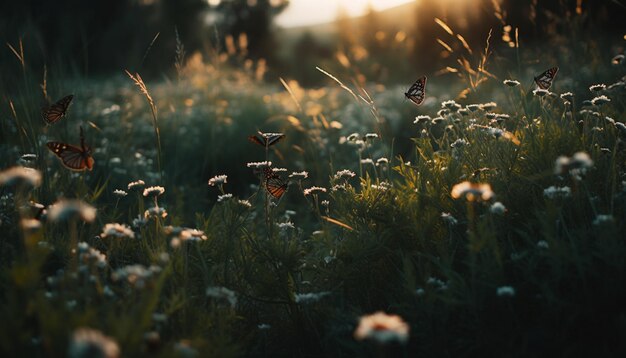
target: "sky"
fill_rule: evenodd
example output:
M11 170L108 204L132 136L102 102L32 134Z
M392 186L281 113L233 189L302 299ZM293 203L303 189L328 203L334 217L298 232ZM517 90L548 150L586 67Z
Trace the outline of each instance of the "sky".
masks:
M276 19L277 24L282 27L288 27L303 26L329 22L336 19L338 14L338 10L342 7L346 10L349 16L358 16L364 14L367 8L368 3L371 3L375 10L381 10L414 1L415 0L291 0L289 5Z

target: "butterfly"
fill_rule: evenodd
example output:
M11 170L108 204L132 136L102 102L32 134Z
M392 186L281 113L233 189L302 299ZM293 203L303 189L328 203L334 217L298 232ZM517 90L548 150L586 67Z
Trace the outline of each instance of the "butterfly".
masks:
M57 102L42 110L42 116L44 120L47 124L53 124L57 122L65 116L69 106L71 103L74 95L69 95L62 98Z
M408 90L408 91L404 93L405 97L412 101L417 106L421 105L424 100L425 96L425 88L427 77L423 76L416 81Z
M267 191L270 195L276 199L280 199L286 191L288 187L288 183L284 180L270 168L264 168L263 172L265 183L265 187Z
M535 82L540 89L548 90L551 86L554 79L559 69L559 68L555 66L543 72L543 73L536 77L534 79Z
M258 136L254 135L248 136L248 140L261 146L267 148L275 144L286 136L281 133L263 133L258 130Z
M91 155L91 148L85 144L84 136L82 126L80 129L80 147L74 146L69 144L58 142L48 142L46 147L59 157L65 167L71 170L77 171L92 170L94 164L94 160Z

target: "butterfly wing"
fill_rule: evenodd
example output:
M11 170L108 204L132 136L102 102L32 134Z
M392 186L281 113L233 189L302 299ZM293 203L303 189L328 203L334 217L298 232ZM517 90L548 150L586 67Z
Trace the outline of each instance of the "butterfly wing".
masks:
M288 186L287 182L281 179L278 175L274 174L274 176L267 178L265 183L266 189L270 195L276 199L280 199L286 191Z
M265 147L266 146L265 141L263 137L259 138L259 137L255 135L250 135L252 136L248 136L248 140L253 143L255 143L263 147Z
M425 98L425 88L427 77L423 76L416 81L409 89L405 94L406 98L410 100L416 105L418 106L422 104Z
M551 86L554 79L559 69L559 68L555 66L545 71L541 74L538 76L534 78L535 82L540 89L548 90Z
M90 149L88 148L83 149L69 144L58 142L48 142L47 147L58 157L59 157L65 167L71 170L77 171L92 170L94 161L90 154Z
M69 95L64 97L55 103L48 107L42 110L42 116L44 120L47 124L53 124L57 122L65 116L70 104L71 104L74 95Z
M263 175L265 180L272 178L280 178L280 177L276 172L275 173L271 167L264 167L263 170Z
M255 135L248 136L248 140L253 143L255 143L263 147L267 147L271 146L275 144L286 136L281 133L266 133L258 132L259 136Z
M272 168L267 167L263 168L263 172L265 183L265 187L269 194L276 199L280 199L286 191L289 184L282 179L281 179L279 175L272 170Z
M268 147L273 145L275 144L285 137L285 135L284 134L276 133L278 134L273 134L266 139L267 141L267 145Z

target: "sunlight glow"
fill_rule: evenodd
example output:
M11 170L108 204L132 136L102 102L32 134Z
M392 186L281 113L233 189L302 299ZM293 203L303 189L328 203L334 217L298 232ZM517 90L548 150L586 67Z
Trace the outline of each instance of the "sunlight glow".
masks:
M369 3L375 10L381 10L407 3L415 0L318 0L314 1L310 0L291 0L289 6L276 19L278 25L282 27L291 27L304 26L334 21L342 8L349 16L357 16L365 14Z

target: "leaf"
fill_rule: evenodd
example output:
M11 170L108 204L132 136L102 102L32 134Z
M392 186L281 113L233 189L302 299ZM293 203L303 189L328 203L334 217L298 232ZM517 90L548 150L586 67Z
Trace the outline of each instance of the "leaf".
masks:
M326 216L321 216L321 218L329 222L330 223L337 225L351 231L354 231L354 229L350 226L336 219Z

